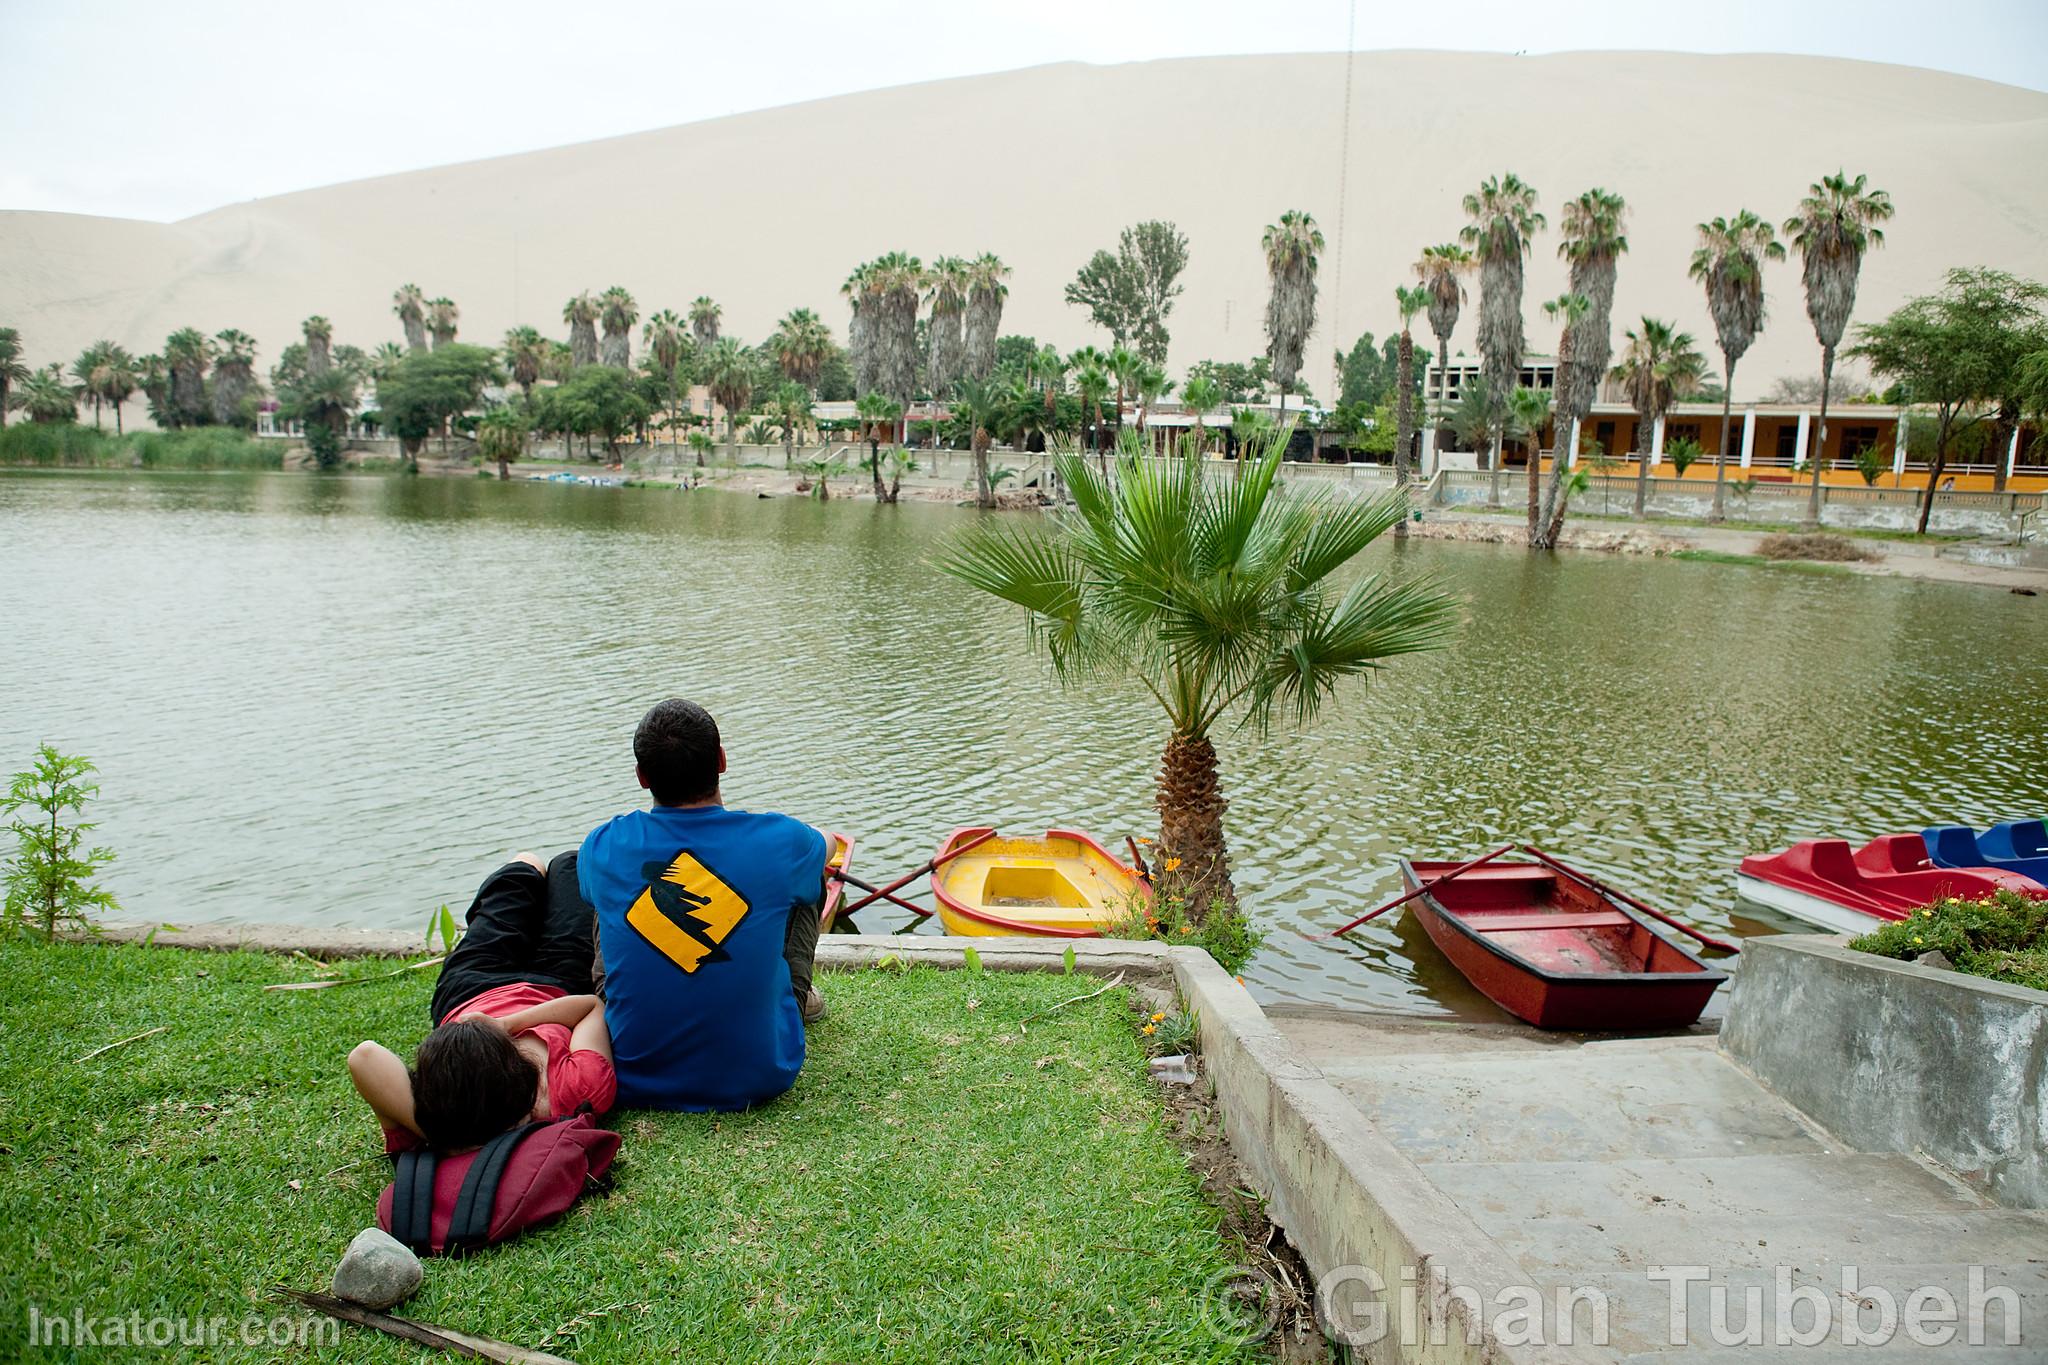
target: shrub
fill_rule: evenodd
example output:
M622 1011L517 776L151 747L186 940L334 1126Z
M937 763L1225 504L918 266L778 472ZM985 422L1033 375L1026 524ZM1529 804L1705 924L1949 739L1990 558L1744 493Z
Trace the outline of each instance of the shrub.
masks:
M1673 467L1678 477L1683 477L1688 469L1701 458L1704 452L1699 442L1686 437L1675 437L1665 443L1664 457Z
M2048 992L2048 899L2038 899L2017 891L2002 889L1983 899L1945 898L1913 912L1910 916L1850 942L1851 949L1906 961L1938 949L1962 972Z
M323 422L315 422L308 425L305 432L305 443L317 466L323 470L332 470L341 462L342 446L340 437L333 427Z
M125 451L113 436L92 428L70 424L49 424L20 422L0 430L0 464L39 467L105 467L124 462Z
M96 770L84 757L64 755L46 743L38 748L36 765L13 776L7 795L0 797L0 811L18 816L9 826L17 840L17 851L6 867L5 923L9 928L31 927L48 936L61 927L89 927L89 911L120 908L112 895L89 881L115 856L109 848L82 848L85 834L97 826L88 822L66 822L66 812L79 813L100 788L85 779ZM24 808L35 813L33 821L17 818Z
M1263 942L1264 934L1238 910L1233 910L1220 898L1210 901L1208 913L1197 922L1180 896L1156 891L1152 896L1134 895L1121 905L1117 917L1102 927L1104 937L1134 940L1154 939L1175 945L1201 947L1233 976L1241 972Z
M1824 534L1779 534L1766 535L1758 544L1758 553L1768 560L1811 560L1835 562L1865 561L1876 557L1843 536Z
M215 426L182 429L177 431L133 433L124 438L135 452L135 463L146 469L185 470L243 469L282 469L283 442L261 441L239 430Z

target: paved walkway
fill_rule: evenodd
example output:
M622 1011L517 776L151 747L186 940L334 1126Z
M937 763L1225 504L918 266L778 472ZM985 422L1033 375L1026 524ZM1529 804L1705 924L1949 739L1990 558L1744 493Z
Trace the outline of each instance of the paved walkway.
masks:
M1711 1032L1612 1041L1543 1034L1511 1023L1472 1024L1276 1007L1270 1017L1373 1125L1549 1295L1559 1286L1596 1287L1609 1297L1611 1337L1595 1357L1659 1365L1708 1357L1774 1361L1871 1352L1843 1343L1845 1266L1854 1266L1859 1290L1888 1289L1901 1309L1920 1286L1941 1285L1967 1308L1971 1266L1982 1265L1984 1285L2012 1287L2020 1304L2022 1344L2006 1346L1998 1307L1990 1309L1985 1347L1917 1345L1900 1327L1877 1359L2033 1362L2048 1360L2048 1212L2000 1209L1942 1172L1907 1156L1849 1151L1719 1053ZM1814 1286L1828 1303L1834 1327L1824 1345L1776 1345L1780 1266L1791 1287ZM1652 1266L1705 1266L1711 1278L1688 1288L1688 1345L1670 1345L1672 1283L1647 1275ZM1750 1317L1746 1293L1759 1291L1761 1345L1726 1348L1716 1345L1711 1287L1726 1285L1725 1325L1739 1334ZM1796 1330L1811 1323L1811 1301L1792 1310ZM1880 1322L1875 1302L1861 1311L1867 1331Z

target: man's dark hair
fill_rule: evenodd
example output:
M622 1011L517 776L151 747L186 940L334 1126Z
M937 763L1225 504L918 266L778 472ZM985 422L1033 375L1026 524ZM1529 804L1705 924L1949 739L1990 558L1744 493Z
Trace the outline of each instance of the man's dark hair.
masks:
M502 1029L484 1019L445 1023L431 1032L419 1045L411 1078L415 1119L428 1145L439 1152L478 1146L524 1121L535 1103L540 1073Z
M704 708L685 699L669 699L656 704L639 723L632 744L637 767L659 805L667 806L681 805L705 799L718 790L720 737L716 723Z

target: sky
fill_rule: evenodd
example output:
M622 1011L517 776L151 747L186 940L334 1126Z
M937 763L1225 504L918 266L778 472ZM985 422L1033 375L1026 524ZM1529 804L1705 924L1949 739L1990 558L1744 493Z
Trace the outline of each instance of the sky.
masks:
M1119 62L1220 54L1425 48L1539 53L1590 49L1797 53L1923 66L2048 90L2048 0L1569 0L1460 0L1454 5L1366 0L759 0L743 5L637 0L365 0L317 5L295 0L0 0L0 206L171 221L246 199L383 174L601 138L827 96L1062 61Z

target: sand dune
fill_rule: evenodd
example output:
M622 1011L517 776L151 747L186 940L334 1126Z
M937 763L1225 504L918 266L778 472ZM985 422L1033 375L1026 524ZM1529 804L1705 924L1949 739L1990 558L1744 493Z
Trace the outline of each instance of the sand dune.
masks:
M557 149L396 175L257 200L170 224L24 212L0 213L0 320L22 329L31 360L68 359L96 336L152 351L177 326L240 327L258 336L266 369L308 313L331 317L339 340L367 346L400 336L389 295L405 280L459 301L464 338L494 343L516 321L562 334L561 303L575 291L624 284L648 313L708 293L724 304L727 332L756 341L787 308L813 306L844 334L838 286L854 263L892 248L932 256L995 250L1016 268L1004 327L1068 346L1102 339L1061 294L1079 264L1134 219L1173 218L1192 239L1186 291L1173 317L1172 370L1204 357L1245 358L1263 348L1261 228L1290 206L1313 211L1330 239L1310 383L1327 397L1334 339L1392 323L1391 291L1420 247L1452 236L1462 221L1458 198L1488 174L1511 168L1539 188L1545 210L1595 183L1623 191L1634 209L1616 316L1675 315L1711 347L1712 326L1685 269L1696 221L1745 207L1781 219L1816 176L1845 166L1893 193L1899 215L1865 270L1858 317L1873 319L1956 264L1987 264L2048 278L2048 95L1925 70L1800 57L1580 54L1546 57L1377 52L1355 58L1347 202L1338 204L1345 58L1332 55L1198 59L1109 67L1068 64L843 97ZM1776 374L1818 371L1793 264L1770 272L1773 319L1738 375L1738 393L1756 393ZM1538 238L1527 291L1532 343L1548 340L1536 303L1563 288L1554 230ZM1472 345L1469 309L1457 341Z

